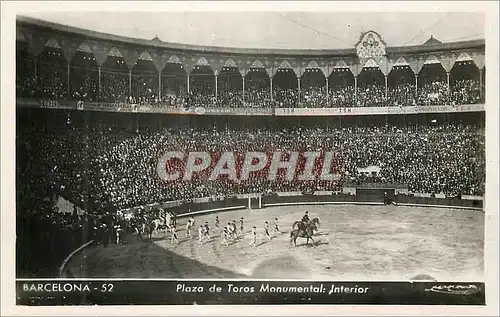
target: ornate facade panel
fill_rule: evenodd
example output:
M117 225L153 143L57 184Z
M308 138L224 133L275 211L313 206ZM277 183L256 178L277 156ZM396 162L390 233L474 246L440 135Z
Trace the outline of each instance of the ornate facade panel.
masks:
M457 54L450 54L448 55L441 55L440 57L440 61L442 66L448 74L450 72L454 65L458 57Z
M379 67L379 65L373 58L369 58L371 59L368 59L361 64L362 68L365 67Z
M193 68L195 64L194 63L191 56L187 54L182 54L184 55L175 55L179 60L180 61L179 64L181 65L185 72L187 76L190 76L192 68Z
M325 77L325 78L329 78L334 68L330 66L324 66L320 68L322 72Z
M425 60L423 56L415 56L409 58L409 65L415 75L418 76L424 65L426 60Z
M61 48L61 47L58 42L58 39L54 36L53 36L50 38L49 39L45 45L46 47L57 48Z
M93 54L93 52L88 43L84 42L82 42L79 46L77 50L79 52L81 52Z
M44 49L47 42L52 36L54 34L42 32L35 31L37 32L25 29L22 31L25 36L26 41L27 39L28 46L33 56L37 57Z
M361 35L360 39L356 45L356 53L360 59L367 59L375 57L386 56L386 45L379 34L374 31L369 31Z
M352 63L354 64L349 65L349 68L351 72L354 76L355 77L357 77L361 71L363 67L356 63Z
M393 66L409 66L409 65L408 61L403 57L401 56L397 58L394 62Z
M392 59L388 59L388 58L384 56L385 57L379 57L377 63L378 61L379 68L384 75L384 76L388 76L392 69L394 65L395 61Z
M117 46L113 46L115 47L111 47L111 49L109 51L108 56L119 57L124 58L124 56L121 51Z
M238 68L238 66L235 61L231 58L229 58L224 61L223 66L230 67L234 67Z
M93 40L88 42L90 48L91 48L95 58L98 65L101 66L103 65L107 58L109 53L113 47L113 45L109 43L102 41L93 41Z
M218 76L222 67L223 63L223 60L215 56L212 57L208 59L209 63L209 64L212 69L214 72L214 74Z
M195 57L191 60L194 61L194 65L199 66L211 66L207 59L204 57Z
M167 64L170 58L170 56L165 52L161 50L151 49L149 51L149 55L152 58L156 68L159 72L163 71L163 70Z
M470 56L468 52L462 52L458 57L456 60L456 62L471 61L473 60L471 56Z
M273 78L276 73L277 69L278 68L271 67L269 67L265 69L267 73L270 78Z
M172 63L181 64L183 63L180 57L174 54L173 54L171 55L170 55L168 59L168 63Z
M348 63L344 60L338 60L336 63L335 61L334 68L349 68L349 67Z
M280 62L278 68L283 69L291 69L293 68L289 61L288 60L284 60Z
M264 57L263 62L266 68L269 68L274 69L274 70L273 77L279 67L280 63L277 59L271 58L265 58Z
M126 64L129 69L131 69L135 66L138 59L141 53L141 51L139 48L130 46L121 45L120 47L119 45L119 49L122 54Z
M82 44L82 41L79 41L77 38L73 39L63 36L64 37L59 37L58 43L59 42L63 53L66 60L69 62L73 59L74 55L79 49Z
M250 65L250 68L265 68L264 64L259 60L257 60L253 61Z
M166 65L169 61L170 56L165 52L161 50L151 49L149 51L149 56L151 57L156 68L159 72L163 71Z
M308 62L305 67L308 68L320 68L319 64L315 61L317 60L312 60Z
M138 57L139 60L142 60L153 61L152 57L151 56L147 50L146 50L141 53L140 54Z
M471 56L475 64L480 70L484 68L485 66L485 57L484 53L479 53L474 52Z
M434 55L430 55L428 56L427 56L424 62L424 64L439 64L442 62Z
M245 77L248 71L246 68L242 69L240 67L239 71L242 77Z

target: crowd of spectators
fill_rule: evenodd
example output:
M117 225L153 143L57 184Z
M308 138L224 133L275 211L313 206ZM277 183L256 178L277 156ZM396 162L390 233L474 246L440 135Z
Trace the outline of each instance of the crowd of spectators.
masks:
M411 192L448 195L483 195L485 175L484 131L472 124L450 123L437 123L418 126L401 124L395 125L374 124L369 126L353 124L342 126L325 125L282 127L278 124L268 125L223 128L214 123L203 124L177 124L175 118L166 125L154 127L147 124L132 127L130 122L116 122L110 118L100 120L86 119L83 112L71 112L65 120L47 118L19 110L18 122L17 165L18 224L18 247L35 250L30 259L20 256L18 260L29 271L30 263L48 263L45 255L54 254L53 259L59 260L77 245L94 238L103 222L102 215L110 208L114 211L124 208L160 202L218 196L231 196L236 194L287 191L339 191L345 181L354 181L361 177L357 169L373 165L380 167L379 181L383 182L407 184ZM336 153L335 160L336 169L343 177L338 181L287 181L280 178L271 181L258 172L246 181L231 181L226 178L211 180L201 175L189 181L162 182L157 173L158 159L168 150L220 152L233 151L237 153L237 164L241 164L246 151L332 151ZM60 195L86 211L87 215L62 214L55 211L51 202ZM33 232L43 233L38 240L33 240ZM46 230L47 226L56 229Z
M300 91L296 88L280 88L279 83L274 83L272 95L269 80L248 80L243 97L243 88L233 84L228 85L229 89L219 89L217 97L215 93L215 83L212 75L205 78L192 81L188 98L192 106L219 107L306 107L360 107L430 105L458 104L471 104L484 102L484 95L477 79L458 79L451 82L449 91L446 79L426 80L419 83L416 92L414 84L402 81L388 86L387 97L384 85L379 83L365 83L354 89L354 83L339 85L332 85L327 93L324 86L304 85ZM100 84L97 71L80 67L70 67L69 86L67 65L60 62L61 56L48 55L34 67L31 61L19 68L17 76L17 93L19 97L30 97L54 100L68 99L81 100L88 102L98 101L106 103L126 103L147 104L155 107L172 106L183 106L187 94L181 88L169 89L163 84L161 97L159 94L157 74L147 71L134 70L130 79L128 70L116 70L108 69L102 70Z
M118 208L163 201L208 196L214 193L225 195L249 192L260 192L266 189L281 191L296 189L297 184L280 181L270 183L259 178L247 183L228 183L224 181L182 182L167 185L160 182L157 176L156 167L159 156L169 149L181 149L185 151L203 151L216 152L230 151L243 152L251 150L260 151L300 151L309 148L339 153L342 160L339 165L352 176L356 174L357 168L373 165L380 165L386 181L408 184L412 192L428 192L450 194L482 194L484 158L484 136L469 126L451 125L423 126L412 132L406 126L397 131L392 127L341 127L325 129L299 128L290 130L275 128L259 129L237 129L222 131L204 128L183 127L152 131L144 130L127 132L111 126L88 123L85 128L67 124L51 131L31 129L31 133L24 137L30 146L37 145L36 149L31 149L28 161L22 164L24 174L41 176L28 180L27 186L39 181L38 185L71 197L71 201L82 203L92 197L93 202L101 205L109 201ZM329 190L340 184L316 182L307 185L316 190ZM29 188L33 192L37 192L36 188Z
M474 104L484 102L484 97L481 96L481 88L478 81L469 79L465 80L459 80L455 82L451 89L451 94L450 99L453 104Z
M417 103L415 87L413 84L407 83L399 83L396 85L390 86L388 87L387 102L388 106L404 106L406 105L411 106L415 106Z

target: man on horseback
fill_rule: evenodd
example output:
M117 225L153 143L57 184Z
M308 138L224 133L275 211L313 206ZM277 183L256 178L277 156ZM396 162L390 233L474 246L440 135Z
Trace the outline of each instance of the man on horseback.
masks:
M305 230L307 227L309 223L310 219L308 213L308 211L307 210L301 220L301 223L299 225L299 230Z

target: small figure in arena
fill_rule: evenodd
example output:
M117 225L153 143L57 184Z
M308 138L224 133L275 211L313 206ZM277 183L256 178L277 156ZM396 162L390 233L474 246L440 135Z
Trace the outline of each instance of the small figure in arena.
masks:
M194 218L192 217L189 219L188 220L186 224L186 237L192 237L191 232L191 231L194 226Z
M116 245L121 245L122 243L121 239L123 230L119 224L118 224L116 225L115 226L116 243Z
M308 212L307 210L301 220L303 222L306 224L308 223L310 219L309 218Z
M222 236L222 240L221 245L229 246L228 241L229 235L228 228L226 227L224 227Z
M310 219L308 213L308 211L307 210L301 220L301 223L298 225L301 226L297 229L301 230L305 230L305 228L306 228L308 224Z
M237 227L236 222L234 219L231 224L234 236L236 237L234 238L238 238Z
M240 223L240 234L243 235L244 233L244 219L242 216L239 221Z
M217 215L215 218L215 227L218 231L219 229L219 224L220 226L219 218Z
M104 247L108 247L109 239L109 231L108 227L106 223L102 223L101 225L101 229L102 235L101 233L102 240L102 244L103 242Z
M203 243L203 239L205 235L205 227L202 225L201 224L198 230L198 235L199 239L198 243L201 244Z
M279 229L278 218L275 218L274 221L274 227L275 231L279 234L283 234L282 233Z
M226 230L228 235L228 239L233 239L233 228L230 222L229 221L225 227L224 227Z
M207 238L209 242L211 239L210 232L209 223L207 222L205 222L205 235Z
M255 225L252 230L252 240L250 244L250 246L254 246L254 247L256 246L257 236L257 229Z
M269 241L272 240L272 237L270 236L268 222L266 221L264 225L264 233L266 237L267 237Z
M178 243L178 239L177 235L176 228L177 227L173 226L171 228L171 236L172 234L171 240L171 244L174 244L174 240L176 244Z

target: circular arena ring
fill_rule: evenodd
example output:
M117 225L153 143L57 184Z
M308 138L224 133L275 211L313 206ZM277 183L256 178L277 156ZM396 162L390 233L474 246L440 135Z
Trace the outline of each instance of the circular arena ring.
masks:
M126 235L123 245L111 244L107 247L99 245L87 248L70 259L66 267L67 272L74 277L103 278L214 278L271 279L372 280L384 281L393 280L460 280L483 281L484 212L449 208L411 207L388 205L326 205L302 206L267 207L263 209L227 211L197 215L192 238L186 237L185 225L188 217L178 218L178 244L171 244L170 234L162 231L153 235L153 241L140 241L136 235ZM301 218L307 209L311 218L319 217L321 221L320 230L314 234L314 244L306 245L306 239L298 238L296 247L291 243L290 234L293 222ZM244 233L227 246L221 244L222 236L214 227L216 214L220 220L221 227L234 219L239 226L239 218L244 217ZM211 230L211 240L198 244L197 228L208 220ZM251 246L252 239L251 228L257 226L257 246ZM264 236L264 222L269 221L271 240ZM274 231L274 218L279 220L280 234Z

